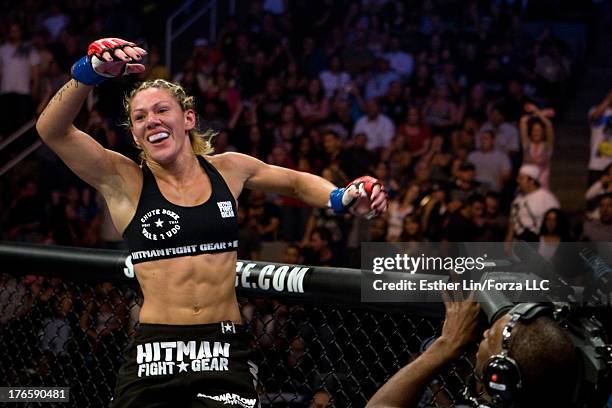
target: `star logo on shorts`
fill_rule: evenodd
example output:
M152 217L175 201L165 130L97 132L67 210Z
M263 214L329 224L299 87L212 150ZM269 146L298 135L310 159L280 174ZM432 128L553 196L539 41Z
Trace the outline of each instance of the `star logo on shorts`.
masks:
M235 328L233 323L231 322L224 322L226 323L222 323L222 332L223 334L228 333L235 333Z
M158 218L158 219L159 220L155 221L155 225L160 228L164 225L163 224L164 220L163 222L162 220Z
M188 364L184 362L181 363L177 365L179 368L179 373L185 371L186 373L188 365Z

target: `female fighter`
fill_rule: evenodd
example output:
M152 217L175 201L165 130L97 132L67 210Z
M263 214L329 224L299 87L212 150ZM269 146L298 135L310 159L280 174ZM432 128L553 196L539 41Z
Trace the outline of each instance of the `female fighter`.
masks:
M43 139L78 176L98 190L107 202L114 223L129 247L137 278L143 291L144 300L135 337L126 350L126 362L119 371L113 407L226 406L254 407L258 404L254 384L257 367L248 360L248 346L240 325L241 319L234 287L238 230L236 200L243 188L267 191L298 198L315 207L330 207L340 213L350 210L365 216L378 214L386 209L386 194L375 179L363 177L340 189L318 176L269 165L247 155L232 153L208 156L212 151L209 141L197 129L193 101L180 86L161 80L142 83L126 99L129 128L135 143L142 151L142 165L107 149L72 124L84 101L95 85L108 78L142 72L145 67L140 63L146 51L129 42L114 37L92 42L86 55L73 66L73 77L51 100L37 122L37 129Z

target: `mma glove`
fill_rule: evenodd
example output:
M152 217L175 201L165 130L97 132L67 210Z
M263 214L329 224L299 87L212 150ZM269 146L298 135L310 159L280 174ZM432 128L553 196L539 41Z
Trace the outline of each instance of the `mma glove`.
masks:
M134 65L128 63L133 59L124 52L116 53L117 49L122 51L124 47L137 47L134 43L117 38L104 38L91 43L88 48L87 55L76 62L72 67L72 75L75 80L87 85L97 85L110 78L121 76L133 72L129 69ZM107 51L113 61L107 61L103 55ZM139 50L146 53L143 49L137 48ZM122 54L123 58L117 56ZM139 55L137 59L141 59Z
M370 176L363 176L352 181L344 188L337 188L331 192L328 205L337 214L342 214L348 212L358 215L363 216L368 219L373 217L379 215L380 211L371 208L370 205L373 199L374 187L379 186L381 194L387 195L384 187L380 181ZM361 204L357 204L360 200Z

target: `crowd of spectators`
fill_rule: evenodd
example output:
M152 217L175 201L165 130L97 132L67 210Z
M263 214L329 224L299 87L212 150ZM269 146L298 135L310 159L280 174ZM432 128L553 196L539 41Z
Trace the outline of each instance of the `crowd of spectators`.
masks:
M177 72L169 72L161 61L159 30L163 5L140 6L136 3L118 0L73 2L29 0L16 7L2 5L4 28L0 34L0 108L3 112L0 141L41 110L54 92L67 80L70 65L79 58L90 41L107 36L120 36L137 41L150 50L146 71L138 76L101 85L86 104L76 124L106 147L136 159L129 132L122 125L121 96L135 81L162 78L180 83L196 99L201 129L215 129L215 154L237 150L272 164L314 173L340 186L361 175L370 174L381 180L390 196L388 213L371 221L333 214L331 210L313 209L294 199L247 191L239 199L240 259L261 259L263 242L286 242L284 261L311 265L358 266L360 242L503 241L517 238L543 242L541 253L551 258L558 242L576 240L611 241L612 234L612 92L589 112L591 131L588 204L584 217L566 213L549 189L555 140L555 121L563 114L569 81L577 72L574 51L546 25L534 36L524 30L527 17L539 13L540 2L399 0L345 1L250 1L238 16L226 19L214 41L203 37L183 46L191 52L186 60L173 62ZM97 193L74 177L49 150L44 147L0 181L0 188L8 192L0 200L0 236L6 240L122 249L122 239L113 226L104 202ZM93 352L104 345L105 336L135 320L133 294L121 304L110 288L99 287L90 295L104 294L104 300L88 304L79 293L79 322L66 322L66 315L76 301L74 292L58 298L45 326L61 332L80 330ZM297 312L280 304L262 301L243 310L248 322L254 315L253 328L260 338L270 334L269 348L283 336L290 368L306 345L299 333L280 333L285 316ZM31 297L33 285L3 275L3 282L22 298ZM56 339L42 348L61 358L63 349ZM16 302L11 297L3 298L1 308Z
M55 90L67 79L70 64L90 41L114 29L144 43L151 51L146 71L137 77L99 87L76 123L106 147L135 157L127 130L121 126L120 96L135 81L162 77L179 83L196 97L201 127L215 129L215 152L240 151L277 165L315 173L341 186L359 175L370 174L383 181L391 201L385 221L365 222L308 208L294 199L246 192L240 200L242 237L241 257L258 259L262 241L297 243L305 260L316 265L356 265L350 254L364 241L433 240L505 240L522 234L521 216L509 212L515 195L528 195L516 181L522 164L532 164L530 176L544 192L550 186L555 114L563 111L567 84L575 69L574 51L547 26L534 36L524 31L525 17L538 11L531 3L473 1L469 2L333 1L306 2L251 1L240 17L228 17L214 41L199 37L187 48L192 52L173 73L167 71L160 58L161 41L136 22L149 11L130 5L131 15L122 18L129 29L95 10L117 14L113 6L123 2L51 2L48 6L33 0L8 13L1 51L2 81L0 100L7 113L0 134L4 138L41 109ZM2 234L5 239L96 247L121 247L121 237L114 231L104 203L95 191L77 181L44 146L33 161L26 162L2 184L15 193L1 202ZM599 132L601 141L593 143L590 178L588 221L599 219L597 196L608 190L607 176L597 180L612 159L607 145L610 96L590 112L594 135ZM538 240L544 212L560 203L553 197L531 223L529 240ZM574 221L566 237L576 239L585 237ZM85 31L76 28L91 19Z

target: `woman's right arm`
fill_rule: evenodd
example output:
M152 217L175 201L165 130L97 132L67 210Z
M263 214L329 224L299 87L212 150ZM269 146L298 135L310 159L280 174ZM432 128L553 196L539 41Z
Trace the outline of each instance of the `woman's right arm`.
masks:
M130 167L138 167L135 163L120 154L107 150L89 135L73 126L73 122L85 100L93 88L71 78L55 95L41 114L36 125L37 130L43 140L77 176L104 194L112 190L116 190L123 184L120 175L128 173Z
M116 39L104 39L92 43L88 52L89 55L75 64L73 71L75 78L68 81L53 97L39 117L36 127L43 141L82 179L105 195L114 191L120 191L126 178L121 175L127 176L137 169L136 163L117 153L106 149L90 136L74 126L73 122L80 110L83 103L93 88L93 84L97 84L107 77L120 75L127 64L129 73L145 70L143 65L126 63L134 57L140 58L140 51L144 51L122 40ZM95 59L96 67L91 66ZM107 47L100 50L95 47Z

